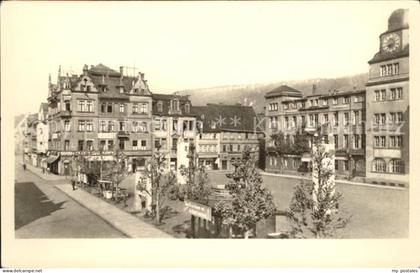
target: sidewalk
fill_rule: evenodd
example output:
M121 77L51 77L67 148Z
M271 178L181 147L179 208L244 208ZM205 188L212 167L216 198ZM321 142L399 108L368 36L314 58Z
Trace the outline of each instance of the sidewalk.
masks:
M406 190L406 188L402 187L391 186L385 185L378 185L367 183L357 182L345 180L340 180L336 179L335 182L336 183L353 185L369 187L384 188L399 190ZM291 178L295 179L310 180L312 179L307 177L301 176L289 175L285 174L281 174L271 173L263 171L259 171L261 175L279 177Z
M118 208L83 190L79 189L73 191L71 184L62 184L54 186L62 191L77 202L91 211L100 217L114 227L129 237L134 238L173 238L172 236L147 223L143 222L138 218Z
M29 164L26 164L26 169L32 172L36 175L45 180L51 181L66 180L65 176L55 175L57 174L48 173L46 172L44 173L43 174L41 169L36 167Z

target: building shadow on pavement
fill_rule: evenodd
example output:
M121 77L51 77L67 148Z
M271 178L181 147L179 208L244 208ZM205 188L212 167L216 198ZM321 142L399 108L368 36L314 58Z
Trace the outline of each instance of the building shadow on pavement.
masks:
M15 230L16 230L36 220L49 215L55 211L62 209L65 202L53 203L33 182L22 182L20 183L15 183Z

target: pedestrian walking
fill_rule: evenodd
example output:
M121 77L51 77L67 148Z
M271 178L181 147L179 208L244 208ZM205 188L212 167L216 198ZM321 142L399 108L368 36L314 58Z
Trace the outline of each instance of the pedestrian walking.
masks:
M75 188L76 184L76 180L74 176L72 176L71 181L72 186L73 190L77 189Z
M23 168L25 172L26 170L26 165L27 164L23 163Z

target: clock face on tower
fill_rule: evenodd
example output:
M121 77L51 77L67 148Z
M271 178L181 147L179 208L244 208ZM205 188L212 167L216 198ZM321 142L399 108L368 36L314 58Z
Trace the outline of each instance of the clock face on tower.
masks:
M390 33L383 37L382 42L382 50L386 53L392 53L399 49L401 42L400 37L398 34L394 33Z

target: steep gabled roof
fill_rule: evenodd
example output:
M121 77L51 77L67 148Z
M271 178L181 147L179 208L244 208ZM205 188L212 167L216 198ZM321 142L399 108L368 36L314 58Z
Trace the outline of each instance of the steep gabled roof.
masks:
M194 106L192 109L198 120L203 121L203 132L237 131L240 132L254 132L257 122L257 117L254 110L251 106L234 105L214 104L207 104L207 106Z

